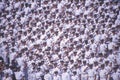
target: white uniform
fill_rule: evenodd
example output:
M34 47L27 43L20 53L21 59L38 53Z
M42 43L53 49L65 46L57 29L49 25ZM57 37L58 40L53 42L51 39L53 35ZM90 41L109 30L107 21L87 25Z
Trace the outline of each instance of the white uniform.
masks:
M45 80L52 80L52 76L50 74L46 74L44 77Z
M16 55L16 53L11 53L9 57L10 59L10 63L11 65L12 61Z
M43 80L41 79L42 71L41 73L40 71L36 73L36 79L39 80Z
M107 74L106 70L104 69L105 70L100 70L99 74L100 76L100 80L106 80Z
M112 74L112 76L113 80L120 80L120 73L116 72Z
M111 50L114 48L115 44L116 43L112 42L108 44L108 49Z
M94 57L95 58L90 58L89 60L89 64L93 64L97 59Z
M15 72L15 74L16 80L21 80L22 79L24 75L23 72L19 71L20 72Z
M87 74L85 70L87 67L88 66L82 66L81 69L81 80L87 80Z
M20 57L16 59L19 66L23 66L24 64L24 58L22 57Z
M94 38L95 42L99 42L101 39L101 35L96 35Z
M13 72L10 68L8 69L7 69L3 71L5 73L3 74L8 73L10 75L14 74L13 73Z
M12 78L11 77L5 78L7 77L3 77L3 80L12 80Z
M92 52L96 52L98 46L96 46L98 45L94 43L90 45L90 47L92 51Z
M95 79L96 71L94 69L90 69L87 71L88 75L88 80L94 80Z
M100 47L100 52L103 53L106 51L107 47L107 45L105 44L101 44Z
M79 77L77 75L73 75L71 78L71 80L79 80Z
M62 74L62 80L70 80L70 74L66 72Z
M58 75L54 75L53 78L53 80L61 80L61 77Z

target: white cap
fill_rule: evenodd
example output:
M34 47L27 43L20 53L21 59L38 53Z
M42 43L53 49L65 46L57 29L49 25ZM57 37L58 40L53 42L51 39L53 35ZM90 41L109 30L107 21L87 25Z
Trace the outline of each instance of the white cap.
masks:
M1 60L0 60L1 63L3 61Z

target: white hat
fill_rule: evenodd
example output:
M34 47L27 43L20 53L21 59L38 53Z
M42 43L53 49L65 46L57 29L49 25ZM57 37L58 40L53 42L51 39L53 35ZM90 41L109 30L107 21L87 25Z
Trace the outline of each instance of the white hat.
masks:
M0 60L1 63L3 61L1 60Z

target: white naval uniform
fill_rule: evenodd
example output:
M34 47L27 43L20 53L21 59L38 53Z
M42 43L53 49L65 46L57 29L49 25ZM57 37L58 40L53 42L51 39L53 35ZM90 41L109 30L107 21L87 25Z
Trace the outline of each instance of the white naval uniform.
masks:
M3 71L5 75L7 73L10 75L14 74L13 73L13 71L9 68L10 69L6 69Z
M107 45L105 44L101 44L100 47L100 52L103 53L106 51L107 47Z
M39 71L40 72L34 73L37 75L35 76L37 80L42 80L41 77L43 73Z
M79 79L78 75L73 75L71 78L71 80L79 80Z
M22 71L18 71L20 72L15 72L15 74L16 80L21 80L23 78L24 74Z
M4 76L2 80L12 80L12 78L10 77L7 78L5 77Z
M54 75L53 78L53 80L61 80L61 77L58 75Z
M46 80L52 80L52 77L49 73L45 75L44 78Z
M82 66L81 69L81 80L87 80L87 75L86 71L83 71L88 67L86 66Z
M62 80L70 80L70 74L66 72L64 73L62 73Z
M120 80L120 73L118 72L116 72L112 74L112 76L113 80Z
M107 75L107 71L104 69L105 70L100 70L99 74L100 78L100 80L106 80Z
M88 80L94 80L95 78L96 73L95 69L90 69L87 71L88 75Z
M99 34L94 37L95 42L98 42L96 43L100 42L101 38L101 35Z

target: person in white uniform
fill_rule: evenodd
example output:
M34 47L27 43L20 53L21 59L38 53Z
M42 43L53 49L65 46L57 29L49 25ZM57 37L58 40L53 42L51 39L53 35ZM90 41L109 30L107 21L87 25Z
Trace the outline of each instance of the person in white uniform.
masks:
M52 77L50 73L49 74L49 70L46 70L46 73L44 77L44 80L52 80Z
M72 80L70 78L70 74L68 73L66 68L65 68L63 73L62 74L62 80Z
M61 76L57 73L59 72L57 71L54 72L53 80L61 80Z
M114 71L111 76L113 80L120 80L120 73L119 73L117 68L116 67L113 69Z
M10 74L6 73L2 80L12 80L12 78L8 75Z
M89 64L89 69L87 71L88 76L88 80L96 80L96 72L94 68L93 70L93 65L91 64Z
M17 72L15 72L15 76L16 80L22 80L24 78L24 74L21 70L20 72L20 66L17 70Z
M71 76L71 80L79 80L79 78L76 71L73 71L73 75Z
M81 68L81 80L87 80L87 72L86 71L88 67L86 61L83 61L83 66Z
M108 75L106 70L105 69L105 65L103 63L101 66L101 71L100 69L99 74L100 80L107 80L108 79Z

